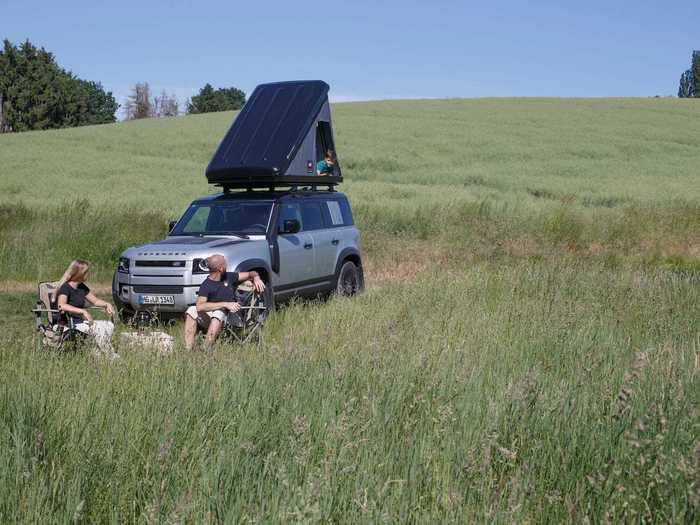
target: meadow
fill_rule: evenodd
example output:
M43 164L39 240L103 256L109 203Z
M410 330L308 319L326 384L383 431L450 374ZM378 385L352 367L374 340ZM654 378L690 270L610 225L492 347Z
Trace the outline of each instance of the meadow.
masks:
M698 522L700 505L700 106L687 99L487 99L367 102L333 106L337 147L356 221L363 234L368 290L356 299L292 305L279 311L267 325L263 344L235 347L220 344L213 354L185 353L179 346L170 358L121 348L122 359L111 365L84 354L59 356L34 353L30 310L36 281L56 278L71 258L80 256L95 262L93 285L107 293L116 258L124 247L163 236L168 219L177 217L193 197L209 192L202 170L234 115L226 113L0 136L0 352L0 521L49 523L348 522Z

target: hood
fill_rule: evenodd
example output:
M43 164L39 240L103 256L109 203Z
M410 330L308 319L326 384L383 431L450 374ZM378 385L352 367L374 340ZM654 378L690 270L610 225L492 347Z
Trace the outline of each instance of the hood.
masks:
M228 247L240 244L255 242L251 240L226 237L174 236L162 240L130 248L124 253L128 256L133 257L137 256L141 257L160 256L181 256L196 255L203 251L208 251L214 249Z

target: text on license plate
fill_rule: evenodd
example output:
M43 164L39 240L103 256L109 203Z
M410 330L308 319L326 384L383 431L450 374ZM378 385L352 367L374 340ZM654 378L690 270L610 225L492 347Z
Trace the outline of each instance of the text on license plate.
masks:
M174 305L174 295L140 295L139 299L139 303L145 305Z

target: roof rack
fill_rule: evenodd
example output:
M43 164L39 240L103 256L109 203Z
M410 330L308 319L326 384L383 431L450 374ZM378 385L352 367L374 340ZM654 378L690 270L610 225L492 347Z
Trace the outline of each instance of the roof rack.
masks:
M302 187L307 191L334 191L337 184L343 180L342 177L314 177L305 176L301 177L280 177L263 180L259 177L256 177L252 180L243 180L228 182L223 182L215 185L222 188L224 193L229 193L233 190L241 190L252 191L256 190L273 191L286 189L289 191L301 191ZM319 189L322 188L328 188L325 190Z

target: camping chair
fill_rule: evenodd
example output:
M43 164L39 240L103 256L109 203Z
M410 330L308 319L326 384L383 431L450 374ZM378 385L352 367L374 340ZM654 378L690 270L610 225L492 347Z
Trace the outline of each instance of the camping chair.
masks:
M269 305L265 305L265 295L255 292L251 282L247 281L239 284L236 290L236 298L238 303L241 304L241 309L235 313L229 313L229 321L226 326L225 335L230 337L235 341L241 344L254 341L261 342L261 330L269 312Z
M53 282L42 282L38 284L38 295L36 304L33 310L36 324L36 347L37 351L52 349L60 351L65 350L68 343L74 343L83 339L85 335L74 328L73 318L64 314L58 309L56 302L56 296L58 281Z
M261 329L269 312L269 306L265 304L265 295L255 292L251 282L246 282L238 285L235 294L236 301L242 306L238 312L229 313L225 327L220 336L241 344L261 341ZM197 326L199 332L207 332L210 320L208 316L201 316Z

